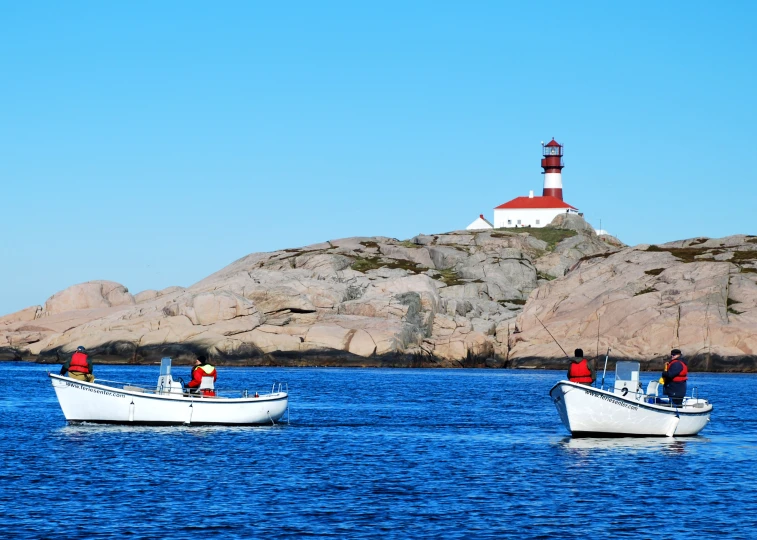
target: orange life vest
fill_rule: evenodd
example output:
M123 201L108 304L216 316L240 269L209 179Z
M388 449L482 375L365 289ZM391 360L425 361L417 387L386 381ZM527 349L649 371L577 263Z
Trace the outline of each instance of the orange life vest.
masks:
M672 378L672 382L680 382L687 381L688 368L686 364L679 359L676 359L669 363L671 365L676 362L680 362L683 367L681 372L676 377Z
M584 383L591 383L592 379L591 372L588 366L588 360L583 359L577 363L571 362L569 369L569 379L571 382Z

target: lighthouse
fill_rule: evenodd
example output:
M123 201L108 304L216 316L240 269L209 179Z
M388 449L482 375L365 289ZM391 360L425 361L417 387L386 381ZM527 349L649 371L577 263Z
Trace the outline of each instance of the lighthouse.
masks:
M544 179L542 196L535 196L533 190L529 190L529 195L517 197L494 208L494 216L493 225L481 216L467 227L468 230L477 230L495 228L545 227L551 223L555 217L561 214L580 214L577 208L563 201L562 177L561 172L564 166L563 161L563 146L553 139L545 145L542 141L542 153L541 166L543 170Z
M563 161L563 146L553 139L548 144L542 144L542 153L541 166L543 170L544 179L542 196L535 196L533 190L529 191L529 195L518 197L494 208L494 228L544 227L550 224L555 217L560 214L579 214L578 209L563 200L562 177L561 172L564 166ZM482 224L474 222L475 228L484 228Z
M564 167L563 160L563 146L557 143L553 137L550 142L545 145L542 142L543 152L543 157L541 161L541 166L543 169L544 179L543 196L551 196L563 201L561 171Z

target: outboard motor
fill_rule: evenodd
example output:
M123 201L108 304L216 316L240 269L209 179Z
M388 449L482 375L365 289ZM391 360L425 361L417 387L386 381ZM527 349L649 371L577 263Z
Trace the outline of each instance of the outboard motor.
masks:
M183 393L182 383L174 381L171 375L171 367L172 359L169 357L165 357L161 359L161 364L160 373L156 390L156 393L160 394L165 393Z

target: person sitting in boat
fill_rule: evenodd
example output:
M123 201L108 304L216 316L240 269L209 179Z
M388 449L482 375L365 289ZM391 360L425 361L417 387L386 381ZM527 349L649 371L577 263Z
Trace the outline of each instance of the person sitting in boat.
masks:
M212 377L215 384L217 377L216 369L212 365L207 362L207 358L203 355L201 355L196 358L194 366L191 373L191 379L187 385L190 389L190 393L197 393L202 382L202 378L208 376ZM215 396L215 391L210 389L203 389L201 393L205 396Z
M590 385L594 382L595 378L594 370L589 365L588 361L584 357L583 349L575 349L575 357L571 359L571 363L568 370L568 379L572 382Z
M687 381L688 367L679 349L673 349L671 352L671 361L665 364L665 368L662 374L664 394L670 398L673 404L680 406L686 393L687 385Z
M93 367L92 362L83 346L78 346L76 350L72 355L61 367L60 375L67 375L78 380L89 382L94 382Z

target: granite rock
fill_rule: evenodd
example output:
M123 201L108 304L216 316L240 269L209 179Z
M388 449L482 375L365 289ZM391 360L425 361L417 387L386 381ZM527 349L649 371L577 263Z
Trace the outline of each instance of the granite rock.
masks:
M43 303L0 318L0 355L56 362L82 344L101 362L151 362L168 353L187 362L202 351L218 362L238 362L259 365L352 365L475 366L560 366L565 356L540 323L540 319L564 349L612 350L615 356L641 359L652 367L673 347L681 348L702 368L727 370L731 364L749 370L757 356L757 244L754 237L736 235L721 239L696 238L655 246L628 247L611 237L600 236L578 215L565 215L543 229L467 231L418 236L404 241L383 237L344 238L293 249L247 255L192 286L143 291L133 297L123 285L107 281L93 281L67 288Z

